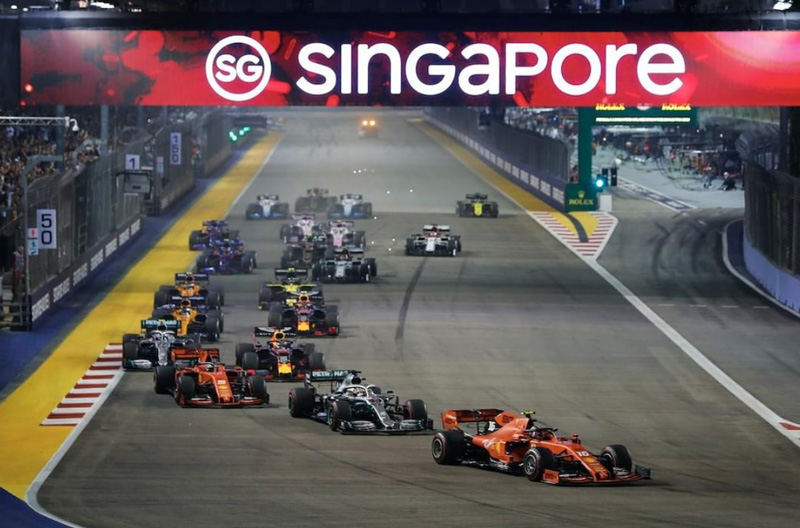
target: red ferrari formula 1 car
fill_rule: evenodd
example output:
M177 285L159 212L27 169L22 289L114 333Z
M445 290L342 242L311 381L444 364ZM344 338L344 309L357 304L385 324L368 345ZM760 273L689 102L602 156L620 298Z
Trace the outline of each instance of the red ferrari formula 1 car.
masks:
M230 367L221 363L203 361L210 358L201 357L198 361L178 361L173 365L157 367L154 372L154 391L161 394L173 394L177 404L183 407L195 406L206 407L233 407L269 404L269 396L264 378L253 371L247 371L239 367Z
M467 464L515 473L523 473L530 481L541 481L552 484L610 484L627 483L650 478L650 469L640 466L632 467L631 455L624 445L610 445L604 448L600 455L592 454L581 442L577 434L568 437L557 437L555 428L537 426L531 412L516 414L496 409L480 409L476 410L450 410L441 414L444 430L437 433L432 441L432 456L438 464ZM466 423L476 424L475 434L466 433L459 425Z

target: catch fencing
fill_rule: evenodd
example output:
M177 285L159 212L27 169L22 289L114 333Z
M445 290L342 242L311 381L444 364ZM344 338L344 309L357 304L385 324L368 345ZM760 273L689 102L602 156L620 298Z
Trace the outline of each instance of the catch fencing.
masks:
M486 116L481 117L480 112L469 108L436 108L426 109L426 120L460 141L513 182L519 185L562 211L565 207L565 192L569 179L569 149L564 142L508 126L499 119L486 120Z

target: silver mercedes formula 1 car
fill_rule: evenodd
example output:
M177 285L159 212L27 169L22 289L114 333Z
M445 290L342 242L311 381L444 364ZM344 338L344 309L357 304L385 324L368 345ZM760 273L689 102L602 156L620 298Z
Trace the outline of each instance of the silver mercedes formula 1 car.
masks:
M367 383L358 370L335 370L333 371L314 371L307 373L303 388L293 388L289 394L289 408L291 416L298 418L306 417L329 425L332 431L348 434L403 434L433 430L433 421L428 418L426 407L423 401L418 399L408 400L401 404L398 397L390 390L383 393L379 387ZM330 382L331 387L330 392L323 392L316 386L320 382Z

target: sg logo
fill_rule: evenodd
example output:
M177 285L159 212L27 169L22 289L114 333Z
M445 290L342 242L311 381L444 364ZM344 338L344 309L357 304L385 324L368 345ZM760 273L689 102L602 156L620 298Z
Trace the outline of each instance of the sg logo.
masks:
M212 48L207 57L205 65L205 71L208 83L215 93L229 101L238 102L247 101L259 95L266 87L271 77L271 63L268 53L261 43L249 37L240 35L234 35L222 39ZM240 44L250 47L256 54L248 53L238 57L225 52L225 48L236 44ZM251 89L242 93L225 89L242 83L248 85L257 84Z

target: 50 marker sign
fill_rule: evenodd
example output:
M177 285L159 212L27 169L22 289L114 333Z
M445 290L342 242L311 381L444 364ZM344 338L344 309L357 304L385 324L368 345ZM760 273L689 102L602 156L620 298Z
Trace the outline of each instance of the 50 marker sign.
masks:
M37 209L37 217L39 249L57 249L57 221L55 209Z

